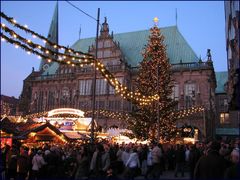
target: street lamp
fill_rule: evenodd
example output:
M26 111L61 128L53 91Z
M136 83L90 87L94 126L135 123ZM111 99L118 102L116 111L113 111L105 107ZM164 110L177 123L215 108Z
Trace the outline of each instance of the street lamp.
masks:
M92 105L92 114L91 129L90 140L92 144L94 141L94 127L95 111L95 100L96 94L95 96L96 86L96 60L93 66L94 68L93 88L93 92ZM97 21L97 25L96 40L95 58L97 60L98 43L98 39L99 25L100 9L101 8L98 8Z

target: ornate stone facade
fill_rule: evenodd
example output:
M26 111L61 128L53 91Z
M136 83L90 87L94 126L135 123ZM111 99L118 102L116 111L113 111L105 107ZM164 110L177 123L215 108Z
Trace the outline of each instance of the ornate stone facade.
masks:
M225 9L225 13L226 41L227 58L228 68L228 74L227 91L229 100L230 107L228 107L232 110L240 110L240 83L239 79L240 73L240 55L239 51L240 47L240 16L239 5L239 1L225 1L224 4Z

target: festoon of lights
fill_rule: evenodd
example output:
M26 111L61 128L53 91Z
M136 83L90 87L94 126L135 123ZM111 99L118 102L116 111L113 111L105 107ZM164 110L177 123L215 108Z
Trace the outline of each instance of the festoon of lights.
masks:
M200 106L196 107L192 107L188 109L184 109L179 111L174 111L170 112L172 118L179 119L187 117L196 113L204 111L204 107ZM103 116L112 118L120 120L124 120L126 121L133 117L131 117L131 115L125 112L120 112L105 110L99 110L99 114ZM48 113L48 111L44 111L42 112L36 113L23 116L23 118L27 119L31 119L43 117L46 117ZM86 116L91 114L93 112L91 111L86 111L85 114ZM169 124L169 126L173 127L174 126ZM164 123L163 121L162 123Z
M1 37L5 40L6 40L10 43L15 45L15 47L21 47L27 51L29 53L27 54L32 53L37 55L41 58L43 58L47 59L49 63L53 61L58 63L67 64L73 66L78 66L83 67L83 65L91 64L92 66L94 58L84 59L80 57L76 57L69 55L68 55L61 53L57 53L53 51L38 44L33 43L32 41L28 40L17 34L17 33L10 29L5 25L1 24L1 28L5 31L7 32L15 38L28 45L26 46L15 40L8 37L1 33ZM141 96L141 94L139 93L128 92L127 87L123 86L106 68L98 59L96 62L96 69L100 71L100 72L111 85L115 87L116 93L118 93L126 99L131 99L135 98L132 96ZM151 101L147 99L143 99L136 97L135 101L144 101L140 103L144 104L142 105L146 105L146 102L150 103ZM53 57L58 55L64 56L64 60L60 59L60 60ZM44 53L39 53L38 51L31 49L32 48L33 48L37 48L43 52ZM71 61L66 58L72 58L72 61ZM32 47L30 48L28 47L29 46ZM48 56L45 55L48 54ZM145 96L142 97L145 98Z
M49 61L47 62L55 61L55 62L68 64L73 66L76 65L89 64L95 62L92 60L94 60L93 56L88 57L85 55L80 55L76 56L69 54L56 52L44 47L40 45L35 43L29 39L26 39L21 36L18 34L13 30L6 26L5 24L1 23L1 29L2 29L7 33L12 36L12 40L11 38L6 38L6 36L5 35L1 33L2 39L3 41L6 40L10 43L15 45L16 49L17 48L20 46L22 47L20 43L13 39L17 39L26 44L33 49L29 50L29 49L27 50L33 53L33 54L40 54L38 53L36 53L36 50L39 50L43 52L42 56L41 53L39 56L39 58L45 58ZM26 48L24 47L23 47L24 49ZM71 60L71 61L69 60L70 58Z
M46 43L53 47L54 49L63 50L64 50L69 53L73 53L75 56L84 55L87 57L93 57L93 55L79 51L75 51L74 49L67 47L56 44L50 41L45 37L29 29L27 25L25 25L23 26L18 23L17 22L14 18L10 17L9 17L2 12L1 13L1 17L8 21L10 23L14 26L20 29L26 31L24 32L32 34L33 38L39 37L38 38L44 41L42 42L45 43Z
M113 119L124 120L122 121L127 120L131 118L129 114L125 112L120 112L105 110L100 110L98 111L100 116L108 117ZM91 111L86 111L85 114L86 116L91 114L93 112Z
M3 41L5 40L9 43L15 45L15 48L19 48L20 47L28 52L26 53L28 54L32 54L30 53L37 55L39 59L42 58L46 59L49 63L53 61L62 64L68 64L72 66L81 66L84 64L88 64L92 62L93 60L93 58L89 59L86 59L82 57L78 57L76 58L72 56L66 55L62 53L55 52L50 49L44 47L38 44L33 43L32 41L28 39L28 40L17 34L13 31L7 27L1 24L1 28L6 32L10 34L11 36L15 38L15 39L7 37L7 36L2 33L0 33ZM66 58L71 58L71 56L74 63L73 63L69 60ZM59 57L59 55L64 57L64 59L60 58L56 58L57 56ZM41 51L42 52L40 52L34 49L37 49ZM21 41L14 40L17 39Z
M43 117L46 117L48 113L48 111L42 111L44 112L40 112L31 114L25 116L21 116L25 119L31 119Z
M8 17L3 13L1 11L1 16L9 22L15 26L23 30L28 33L32 34L34 38L38 37L44 41L44 43L48 43L52 48L57 48L64 49L67 53L71 53L73 55L69 55L52 51L52 50L39 45L28 39L23 38L11 29L6 26L5 24L1 23L1 27L5 32L9 32L12 36L14 38L9 38L1 33L2 40L5 40L12 44L16 47L21 47L26 50L28 54L32 53L39 56L39 58L43 58L48 60L48 62L54 61L60 63L68 64L72 66L78 65L81 67L86 64L92 65L96 62L96 68L115 89L116 93L120 94L124 99L133 100L141 105L145 105L149 104L153 101L157 100L159 97L158 95L150 96L144 96L139 92L135 92L129 91L127 87L122 85L106 68L99 60L94 60L93 56L89 54L80 52L66 47L55 44L48 40L43 36L27 28L27 26L23 26L17 23L15 19ZM19 42L12 39L16 38L27 44L30 48ZM38 49L45 53L44 54L40 53L33 49ZM67 58L71 58L71 60L67 60ZM55 58L57 55L58 59Z
M15 45L16 48L20 46L29 53L35 54L44 59L48 59L48 62L54 61L60 63L68 64L73 66L77 65L76 64L83 68L83 64L89 64L93 65L93 56L89 54L80 52L78 51L74 51L73 49L58 45L53 43L46 38L33 31L28 29L27 26L22 26L19 24L12 18L7 17L5 14L1 13L1 16L15 26L27 32L32 34L34 38L38 37L43 40L44 43L48 43L52 48L64 50L69 53L74 55L70 55L61 53L57 53L38 44L33 43L31 40L23 38L5 25L5 24L1 23L1 27L4 31L10 33L13 38L18 39L24 43L28 45L27 46L13 39L9 38L1 33L2 40L6 40L10 43ZM115 89L117 93L120 93L123 98L131 99L135 99L136 101L140 101L140 105L146 105L151 103L152 99L146 99L146 97L140 98L141 93L137 92L128 92L126 87L123 86L106 68L101 62L97 60L96 63L96 69L100 71L105 78ZM184 110L177 112L178 118L183 118L191 114L204 110L203 108L199 107L194 107L188 110ZM101 113L106 116L114 118L115 117L120 117L120 115L112 112L108 112L102 109ZM44 111L43 113L38 113L33 115L27 116L28 118L33 117L39 117L44 115ZM159 98L156 94L155 96L151 96L155 101ZM37 48L44 53L40 53L33 49ZM63 61L63 59L67 59L72 58L72 61L67 60ZM57 56L58 54L59 59L52 58ZM48 56L44 55L48 53ZM51 58L48 57L51 55ZM27 47L30 46L31 48Z

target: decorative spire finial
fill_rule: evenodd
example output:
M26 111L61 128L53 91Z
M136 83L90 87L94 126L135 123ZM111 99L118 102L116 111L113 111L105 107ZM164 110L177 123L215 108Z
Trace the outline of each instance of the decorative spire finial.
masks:
M208 60L206 61L212 61L211 52L211 50L209 49L207 49L207 54Z

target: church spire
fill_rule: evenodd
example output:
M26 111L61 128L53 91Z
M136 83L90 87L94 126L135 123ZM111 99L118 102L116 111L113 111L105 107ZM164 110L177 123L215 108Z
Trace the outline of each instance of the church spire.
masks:
M178 19L177 12L177 7L175 10L175 15L176 27L177 25L177 17Z
M48 34L47 39L53 43L58 44L58 2L57 0L55 7L54 13L52 19L50 27ZM43 71L41 70L46 71L46 67L45 70L43 67L45 63L46 65L46 60L42 59L41 63L40 64L39 70L41 71ZM54 51L57 51L57 49L52 48L52 47L47 44L46 43L45 47Z

